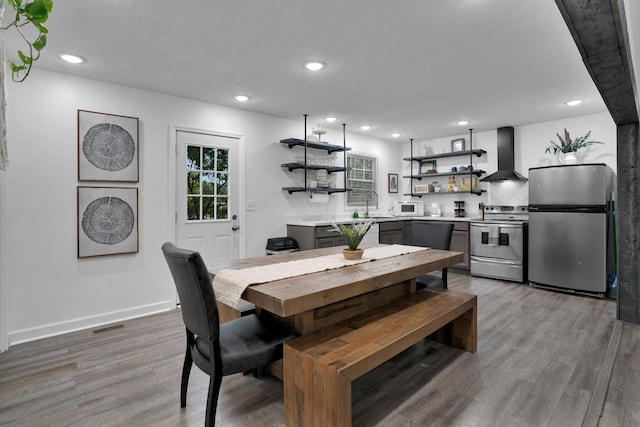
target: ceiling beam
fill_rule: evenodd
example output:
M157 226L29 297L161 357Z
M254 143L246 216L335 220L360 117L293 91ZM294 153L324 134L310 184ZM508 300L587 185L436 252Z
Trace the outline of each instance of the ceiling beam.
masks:
M630 54L630 48L622 0L556 0L557 5L577 46L586 67L602 97L614 121L618 126L630 123L638 122L638 114L635 101L633 69Z

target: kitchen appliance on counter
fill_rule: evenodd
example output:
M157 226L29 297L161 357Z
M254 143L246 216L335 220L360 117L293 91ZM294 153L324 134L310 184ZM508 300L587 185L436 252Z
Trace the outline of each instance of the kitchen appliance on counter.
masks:
M613 186L613 170L605 164L582 164L533 168L529 169L529 203L531 236L529 240L529 281L532 286L549 287L570 292L605 295L608 275L613 269L610 239L613 237L608 228L611 213L610 204Z
M424 203L421 201L395 201L393 204L392 214L395 216L424 216Z
M514 281L524 283L527 279L527 251L528 223L529 215L527 206L484 205L484 218L472 219L470 223L470 271L471 275Z
M279 237L275 238L268 238L267 242L266 251L266 255L274 255L286 253L295 252L300 250L299 246L296 240L290 237Z

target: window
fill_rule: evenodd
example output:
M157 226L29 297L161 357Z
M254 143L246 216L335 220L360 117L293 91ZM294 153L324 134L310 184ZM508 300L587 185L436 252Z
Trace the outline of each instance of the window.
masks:
M377 158L368 156L351 154L347 154L347 189L352 190L347 192L346 200L348 206L364 206L369 197L370 207L377 207L378 202L377 197L373 197L368 191L376 191L377 187ZM375 201L375 205L371 203Z
M192 221L228 219L229 153L228 149L188 145L186 166L187 180L187 220Z

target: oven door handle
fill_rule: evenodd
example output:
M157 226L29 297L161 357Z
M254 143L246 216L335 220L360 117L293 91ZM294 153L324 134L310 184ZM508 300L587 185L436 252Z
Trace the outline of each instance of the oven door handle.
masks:
M497 226L501 228L523 228L522 224L511 224L505 223L499 222L501 223L480 224L475 224L473 223L469 226L473 227L482 228L488 228L491 226Z
M493 258L475 256L471 256L470 259L473 261L492 263L496 264L517 265L521 265L523 261L513 260L508 260Z

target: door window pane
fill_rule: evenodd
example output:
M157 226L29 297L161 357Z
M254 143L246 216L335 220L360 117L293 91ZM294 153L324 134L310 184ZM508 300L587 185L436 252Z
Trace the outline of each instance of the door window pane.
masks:
M215 161L216 149L212 148L203 148L203 164L202 169L204 170L211 171L215 170Z
M217 194L220 195L228 195L228 181L229 175L225 173L221 174L218 174L217 187Z
M215 198L213 197L204 197L202 201L203 203L203 219L206 220L211 220L216 219L215 210Z
M187 197L187 220L200 220L200 197Z
M216 211L217 211L217 218L220 219L227 219L228 217L228 198L226 197L217 197L217 203L218 203Z
M187 195L200 195L200 172L187 172Z
M200 147L187 146L187 170L200 170Z
M229 154L228 150L218 150L217 157L217 168L216 170L220 172L228 172L228 166L229 160L228 158Z
M187 180L187 221L220 220L228 219L229 153L228 149L188 145L186 166Z
M202 187L202 191L203 195L214 195L215 193L215 189L214 185L215 179L215 174L211 173L205 173L204 175L203 173Z

